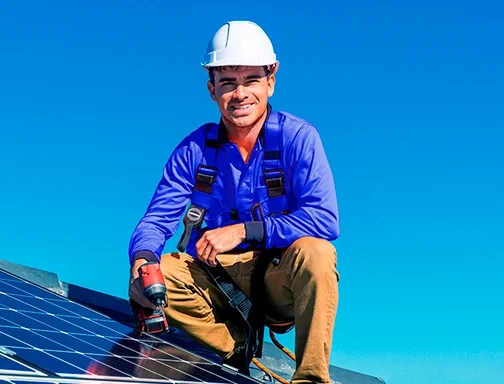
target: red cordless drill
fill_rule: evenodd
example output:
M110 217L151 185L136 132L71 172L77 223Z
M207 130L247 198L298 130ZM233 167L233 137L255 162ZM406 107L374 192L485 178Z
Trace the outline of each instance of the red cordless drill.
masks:
M140 330L149 333L161 333L168 330L168 323L164 313L163 308L167 306L166 289L164 282L163 276L161 272L159 263L155 262L147 262L139 267L138 271L140 280L144 289L143 293L156 307L155 309L147 308L141 306L136 303L130 301Z

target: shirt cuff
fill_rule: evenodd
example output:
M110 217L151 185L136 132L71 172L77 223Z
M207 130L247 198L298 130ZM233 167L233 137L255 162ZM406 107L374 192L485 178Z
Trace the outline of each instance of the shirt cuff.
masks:
M264 223L261 221L248 221L250 222L245 222L245 229L246 235L245 242L248 243L261 243L264 239Z
M131 265L133 265L137 259L143 258L147 260L149 262L159 262L159 261L153 252L145 250L141 250L143 251L139 251L136 253L131 261Z

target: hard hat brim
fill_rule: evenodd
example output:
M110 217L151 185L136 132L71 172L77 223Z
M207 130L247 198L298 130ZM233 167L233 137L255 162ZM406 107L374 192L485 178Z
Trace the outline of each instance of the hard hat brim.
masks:
M240 61L238 62L230 60L223 60L219 61L214 61L210 63L201 62L201 66L204 68L220 67L229 66L253 66L258 67L276 65L280 62L277 60L273 61L266 61L262 62L252 61L249 62L245 61Z

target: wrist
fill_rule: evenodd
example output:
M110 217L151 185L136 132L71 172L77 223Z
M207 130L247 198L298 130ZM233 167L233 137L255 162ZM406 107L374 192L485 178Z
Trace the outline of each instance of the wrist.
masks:
M149 262L149 260L145 258L141 257L136 259L135 260L133 264L135 266L139 266L145 263Z
M144 258L136 258L134 262L131 267L131 271L135 274L138 273L138 268L139 270L140 266L150 261Z
M246 228L245 223L240 223L239 225L238 223L239 229L239 237L242 242L246 240Z
M137 261L138 260L142 260L143 262L142 264L146 262L159 262L158 258L155 256L153 252L146 250L141 250L137 252L136 252L130 262L131 267L133 267Z

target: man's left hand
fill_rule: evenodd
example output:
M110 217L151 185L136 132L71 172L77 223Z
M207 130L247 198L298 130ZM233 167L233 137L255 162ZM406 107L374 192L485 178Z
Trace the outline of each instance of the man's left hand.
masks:
M198 241L196 244L197 257L203 262L212 267L217 265L216 260L217 255L231 250L238 246L246 237L245 224L236 224L228 226L206 231Z

